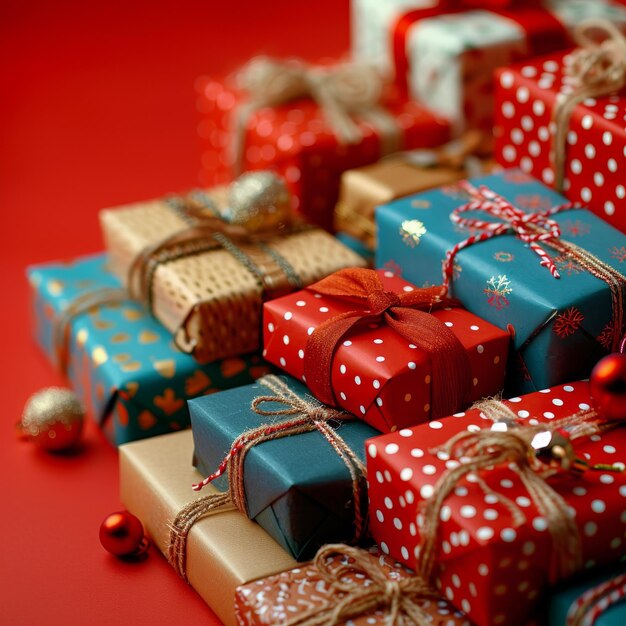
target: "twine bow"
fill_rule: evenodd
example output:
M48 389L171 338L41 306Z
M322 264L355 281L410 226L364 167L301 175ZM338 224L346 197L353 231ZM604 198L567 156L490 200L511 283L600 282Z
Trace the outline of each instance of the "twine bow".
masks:
M559 191L563 190L565 166L566 141L571 115L575 107L585 99L608 95L623 88L626 84L626 39L619 29L610 22L602 19L589 19L579 24L573 33L574 40L580 47L571 54L571 62L564 67L564 81L571 91L560 94L554 112L556 127L552 155L555 173L555 188ZM599 43L589 34L594 31L602 34L603 40Z
M462 181L458 186L472 199L467 203L455 209L450 216L452 222L462 227L480 231L457 244L447 252L442 266L443 272L443 294L448 293L454 274L454 261L457 254L465 248L500 235L512 234L525 243L541 259L540 265L546 268L555 279L560 279L554 259L544 250L543 245L547 245L562 256L574 259L584 269L607 284L611 293L612 312L611 329L611 351L616 351L623 335L626 278L614 268L581 247L561 239L561 228L552 216L568 210L581 208L580 204L571 202L558 205L544 211L526 213L509 202L485 186L475 187L467 181ZM479 212L487 213L501 221L492 221L463 217L464 213Z
M430 356L432 384L432 416L443 416L457 411L467 398L471 383L469 359L465 350L456 335L430 312L444 307L459 306L458 302L442 296L442 287L418 288L400 293L385 291L377 273L373 270L350 268L338 272L308 287L311 291L347 302L354 306L353 310L336 315L319 325L308 338L305 350L304 371L307 384L315 396L326 404L336 405L330 377L333 355L340 341L358 322L381 321Z
M312 66L298 60L279 61L263 57L258 57L251 60L236 76L237 86L249 94L249 100L237 108L235 114L235 131L233 135L233 160L236 174L242 171L246 128L251 115L260 108L271 107L302 98L311 98L316 101L341 144L355 144L362 140L362 131L351 116L356 115L378 126L387 145L383 145L383 154L396 150L399 139L399 131L392 116L379 105L383 90L383 83L379 72L372 66L361 63L346 63L327 68Z
M486 494L496 494L499 500L511 513L514 526L519 527L527 521L521 508L502 493L498 493L487 484L481 472L487 472L499 467L507 466L518 475L539 513L545 520L553 542L554 552L551 575L553 581L569 576L582 567L581 538L566 501L546 480L558 470L548 468L537 457L532 441L537 434L566 428L573 439L604 431L616 425L603 422L594 410L588 409L545 425L533 427L515 424L516 415L499 400L487 399L471 407L480 409L484 415L496 424L504 424L504 428L496 427L475 432L464 431L454 436L440 448L441 452L460 463L446 470L435 484L433 496L423 503L421 514L423 521L420 525L421 543L418 563L420 573L428 583L432 580L437 557L440 516L443 504L461 480L471 474L475 477L477 483Z
M379 562L366 551L340 544L331 544L320 548L313 563L320 577L329 586L330 596L328 605L314 608L303 612L285 622L284 626L333 626L345 623L349 620L370 614L377 610L383 610L387 613L385 623L389 626L431 626L433 617L421 608L420 601L429 599L440 600L440 594L427 586L421 578L414 576L393 580L388 577ZM345 562L337 567L332 561L338 557L343 557ZM355 576L353 581L348 575Z
M291 390L284 381L272 374L258 379L258 383L268 388L274 395L259 396L252 401L251 410L262 416L287 419L262 425L245 432L235 439L229 451L215 472L192 487L197 492L227 471L228 478L228 492L209 495L192 502L181 509L171 526L169 552L169 560L182 577L186 577L186 540L192 525L212 511L231 505L247 516L247 502L244 484L244 465L247 453L255 446L264 442L317 430L333 448L346 466L350 474L352 487L352 500L355 516L354 542L360 540L367 531L366 503L363 497L363 488L366 471L364 464L328 422L332 420L346 421L354 418L350 414L301 397ZM262 408L265 403L279 403L284 408L272 409Z

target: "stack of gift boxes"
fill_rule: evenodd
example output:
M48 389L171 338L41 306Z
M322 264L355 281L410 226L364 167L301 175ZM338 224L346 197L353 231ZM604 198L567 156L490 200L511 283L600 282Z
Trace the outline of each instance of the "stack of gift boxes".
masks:
M595 610L604 624L624 623L624 608L610 606L625 593L619 565L626 540L626 431L594 408L587 380L598 359L619 349L625 329L626 194L621 174L626 150L625 41L626 8L607 0L419 2L353 1L353 63L321 67L257 58L230 80L198 80L206 188L101 212L106 254L30 269L38 340L120 452L121 498L176 569L227 624L527 624L547 617L556 626ZM604 32L601 45L579 23L588 18L605 20L587 24Z

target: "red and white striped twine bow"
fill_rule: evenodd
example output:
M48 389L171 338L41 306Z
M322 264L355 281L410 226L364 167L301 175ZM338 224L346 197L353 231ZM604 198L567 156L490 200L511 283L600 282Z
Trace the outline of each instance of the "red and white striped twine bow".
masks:
M560 275L553 260L540 245L541 242L549 243L560 238L561 230L559 224L550 217L560 212L583 206L577 203L568 203L556 206L544 211L527 213L516 207L486 186L475 187L466 180L458 184L473 200L455 209L450 216L451 221L459 226L481 232L462 241L449 250L443 263L443 285L447 291L454 273L454 259L459 251L474 244L503 234L512 233L529 246L532 251L541 258L540 265L546 267L553 277L559 279ZM463 214L476 211L481 211L501 220L497 222L464 217Z
M626 574L622 574L590 589L581 595L571 606L568 612L566 626L592 626L600 616L603 613L611 606L619 602L623 601L626 596Z

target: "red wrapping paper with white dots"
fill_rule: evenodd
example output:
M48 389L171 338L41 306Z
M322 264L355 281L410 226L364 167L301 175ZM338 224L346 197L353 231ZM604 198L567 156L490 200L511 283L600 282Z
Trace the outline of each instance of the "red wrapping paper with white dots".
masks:
M444 596L479 626L516 626L524 623L540 604L551 583L549 571L552 563L553 547L545 518L540 515L516 472L507 465L479 473L489 487L513 501L524 514L525 522L515 527L511 512L496 493L485 493L474 474L461 479L441 510L435 570L436 581ZM492 422L475 409L437 421L372 439L367 444L371 531L381 549L409 567L416 567L416 549L420 544L418 509L421 502L432 496L436 482L445 470L459 463L448 459L438 448L459 432L491 427ZM619 560L623 553L626 534L626 476L624 472L588 471L581 475L561 473L548 479L549 484L564 498L572 513L582 540L582 562L587 569ZM575 382L508 400L504 403L517 414L520 424L535 425L566 417L589 407L588 382ZM622 464L626 459L626 428L617 428L603 434L575 439L573 443L576 454L590 463Z
M333 228L333 213L338 197L341 175L344 171L376 162L383 156L379 133L371 123L358 122L364 138L359 142L349 145L341 145L316 103L311 100L300 100L292 103L262 109L252 114L247 124L243 163L243 170L272 169L284 177L293 195L293 208L309 220L329 230ZM245 95L227 83L204 78L198 80L198 107L203 117L198 129L203 145L201 184L219 184L233 179L230 144L233 140L232 119L235 108L245 101ZM438 146L450 138L450 129L447 121L416 103L394 99L385 103L385 107L396 122L400 137L400 150Z
M429 356L383 323L370 322L353 327L341 340L334 353L331 369L331 381L336 404L383 432L421 423L433 417L431 409L431 373ZM317 326L334 315L355 309L350 302L318 294L307 289L265 303L263 316L264 354L266 359L304 382L304 361L307 339ZM458 338L468 354L472 380L469 402L496 393L502 388L510 338L508 334L464 309L455 307L436 310L432 314L446 324ZM416 288L390 271L378 271L384 289L398 293Z
M553 188L555 184L555 172L550 158L555 128L552 120L557 97L567 89L563 79L563 61L567 55L562 53L501 69L496 74L495 156L499 163L507 167L516 166ZM626 191L622 165L626 154L626 95L613 95L587 99L575 107L571 116L567 135L564 174L564 194L569 200L581 202L592 211L620 230L626 233L626 209L624 203Z

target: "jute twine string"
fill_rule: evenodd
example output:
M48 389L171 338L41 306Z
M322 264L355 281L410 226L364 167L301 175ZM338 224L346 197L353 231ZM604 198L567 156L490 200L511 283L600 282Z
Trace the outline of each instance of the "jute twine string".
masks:
M262 377L257 382L271 390L275 395L259 396L252 401L251 409L261 416L284 417L288 419L250 429L243 433L234 441L228 454L214 473L192 488L197 491L227 471L229 492L208 495L184 506L176 516L170 527L170 539L168 551L169 560L180 576L186 579L186 543L188 534L195 523L210 513L229 505L247 515L247 504L244 483L244 464L247 453L255 446L267 441L318 430L342 459L350 474L352 487L352 500L355 516L354 542L361 540L367 529L367 517L363 512L364 502L362 486L366 472L365 466L335 430L330 426L329 421L334 420L344 421L353 418L349 414L300 397L287 387L284 381L273 375ZM266 402L282 404L285 408L268 410L261 407Z
M572 91L559 94L554 112L554 120L556 127L553 143L552 156L555 174L555 187L559 192L563 191L566 156L566 143L570 120L574 108L585 99L605 96L621 89L626 85L626 39L619 29L610 22L603 19L591 19L580 23L573 33L573 38L580 47L571 54L571 63L565 66L564 82ZM604 39L599 43L590 36L593 31L600 32Z
M313 563L320 576L329 586L329 597L326 605L301 612L286 621L284 626L334 626L378 610L387 611L386 620L387 626L430 626L433 618L419 606L422 600L440 600L440 593L430 588L420 577L414 576L396 580L389 579L380 563L365 551L341 544L329 544L318 551ZM332 564L337 557L344 557L346 562L337 567ZM347 579L346 574L357 574L354 580Z
M119 288L101 288L80 295L68 304L55 319L52 329L52 343L57 363L62 372L66 375L69 362L69 349L71 325L76 317L94 308L120 303L128 300L129 296L125 289Z
M516 472L540 514L546 521L548 530L553 540L555 558L554 567L554 578L564 578L581 568L581 539L566 502L545 480L557 471L550 469L538 460L531 442L535 435L542 432L568 428L573 439L615 426L611 424L602 424L598 414L591 408L551 423L533 427L518 427L505 430L482 429L477 432L460 432L439 448L451 458L459 460L461 464L445 471L434 486L434 495L424 503L421 513L420 533L422 538L418 562L420 573L427 582L432 581L438 550L438 540L440 516L443 505L460 480L472 473L477 479L477 484L488 493L495 493L512 514L514 526L519 526L525 522L525 516L519 506L501 494L488 487L479 472L499 466L507 465ZM501 401L494 399L482 400L476 407L495 422L504 421L509 424L515 416Z
M346 63L327 68L312 66L297 60L280 61L258 56L251 60L236 76L237 87L248 93L249 99L235 109L233 140L231 148L235 173L242 172L247 125L254 112L265 107L272 107L302 98L311 98L317 102L340 144L355 144L362 140L362 131L351 116L356 115L377 127L380 131L383 154L398 150L400 134L394 118L379 103L384 88L380 73L372 66L361 63Z
M459 185L471 198L469 202L455 209L451 214L450 220L462 227L474 229L478 234L473 235L455 245L447 254L443 264L444 288L448 290L453 279L455 258L458 253L465 248L500 235L513 234L526 244L541 260L540 265L547 268L554 278L560 278L555 262L543 247L548 246L560 255L573 259L592 275L606 283L611 293L612 314L611 323L611 351L617 351L624 333L624 309L626 298L626 277L608 264L581 247L561 239L561 230L559 224L551 217L557 213L581 207L574 202L556 206L544 211L527 213L516 207L501 196L484 186L477 188L466 181ZM490 221L464 216L473 212L484 212L500 221Z

